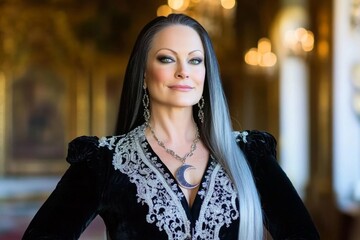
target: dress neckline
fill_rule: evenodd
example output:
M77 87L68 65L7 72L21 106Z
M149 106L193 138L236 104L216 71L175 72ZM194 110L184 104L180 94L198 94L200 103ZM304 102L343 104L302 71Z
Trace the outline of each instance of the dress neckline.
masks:
M99 146L106 147L113 152L113 158L112 163L115 169L128 176L129 181L135 184L137 189L137 202L148 205L148 212L146 215L147 222L156 224L160 231L165 230L170 239L183 239L187 238L198 239L212 239L219 234L222 226L227 226L239 217L237 194L235 189L228 175L217 161L210 155L207 167L202 178L198 191L191 209L188 206L186 199L174 178L157 157L155 153L150 151L149 145L146 140L144 133L144 126L140 126L124 135L119 136L105 137L99 139Z
M149 158L153 165L162 172L165 173L161 176L165 179L166 182L175 182L176 184L176 189L177 193L181 193L181 198L180 200L183 206L186 210L191 212L193 208L192 207L200 201L201 203L201 198L202 192L206 191L205 186L207 186L206 182L208 179L212 171L211 168L212 165L214 160L211 155L210 155L204 172L198 187L195 198L191 205L190 207L190 205L187 201L182 190L175 177L171 172L169 168L164 164L160 158L153 149L144 134L144 138L143 141L144 145L143 150L146 156L152 156Z

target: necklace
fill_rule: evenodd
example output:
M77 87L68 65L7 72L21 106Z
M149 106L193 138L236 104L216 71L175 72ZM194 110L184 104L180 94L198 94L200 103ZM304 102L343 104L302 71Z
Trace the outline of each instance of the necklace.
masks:
M196 126L196 130L195 139L194 139L189 152L187 153L182 157L181 157L172 150L166 147L164 143L163 142L159 140L149 122L147 125L149 128L152 135L158 144L160 146L169 154L176 159L182 162L182 165L176 170L175 177L178 183L183 187L187 189L191 189L196 188L199 184L200 183L194 184L192 184L186 181L185 176L185 171L189 169L196 169L193 166L185 163L186 159L192 156L197 147L197 143L200 139L199 131L197 127Z

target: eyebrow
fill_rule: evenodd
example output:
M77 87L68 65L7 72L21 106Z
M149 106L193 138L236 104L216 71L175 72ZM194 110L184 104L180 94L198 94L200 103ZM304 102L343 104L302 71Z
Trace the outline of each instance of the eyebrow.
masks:
M161 48L155 52L156 55L159 51L163 50L167 50L173 52L175 54L177 54L177 52L171 49L167 48ZM188 55L192 55L191 54L198 51L202 53L203 54L204 54L203 51L196 49L197 50L190 51Z

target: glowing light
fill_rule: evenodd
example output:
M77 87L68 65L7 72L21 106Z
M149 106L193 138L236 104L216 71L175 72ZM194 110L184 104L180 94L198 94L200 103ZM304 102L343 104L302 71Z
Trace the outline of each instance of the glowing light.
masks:
M311 31L307 31L305 35L303 36L301 40L302 44L302 49L307 52L309 52L313 50L314 44L314 36L312 32Z
M266 67L271 67L275 65L277 61L277 58L275 54L271 52L266 52L268 53L263 54L261 58L261 61L259 62L259 66Z
M295 31L294 30L295 36L297 40L302 42L302 39L305 38L303 37L307 35L307 30L301 27L299 29L298 27Z
M257 48L251 48L245 55L245 61L247 64L255 66L258 65L259 60L260 56L257 50Z
M294 47L297 43L297 39L294 31L288 31L285 33L285 37L284 39L285 45L291 48L295 48Z
M261 38L258 42L258 50L260 53L264 53L271 52L271 43L269 39L265 38Z
M277 59L276 55L272 52L271 51L271 43L269 39L265 38L261 38L258 42L258 47L256 48L251 48L245 55L245 62L250 65L254 66L267 67L272 67L276 64L277 60Z
M294 30L290 30L286 32L284 38L284 42L288 49L289 49L294 52L294 53L299 54L303 51L305 52L309 52L313 50L314 46L315 38L314 40L314 35L311 31L307 30L301 27Z
M167 5L162 5L158 7L157 12L157 16L167 16L172 13L172 9Z
M234 7L236 3L236 1L234 0L221 0L221 4L224 9L230 9L234 8Z
M168 0L168 3L169 7L177 11L184 11L188 8L190 1L191 0Z

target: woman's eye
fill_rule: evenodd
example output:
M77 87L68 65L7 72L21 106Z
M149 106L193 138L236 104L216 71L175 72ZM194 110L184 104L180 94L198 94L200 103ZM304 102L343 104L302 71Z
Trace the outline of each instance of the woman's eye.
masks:
M162 56L161 56L157 58L159 59L158 60L163 63L171 63L175 61L170 57Z
M195 58L193 59L192 59L188 62L195 65L196 65L200 64L202 61L203 60L199 58Z

